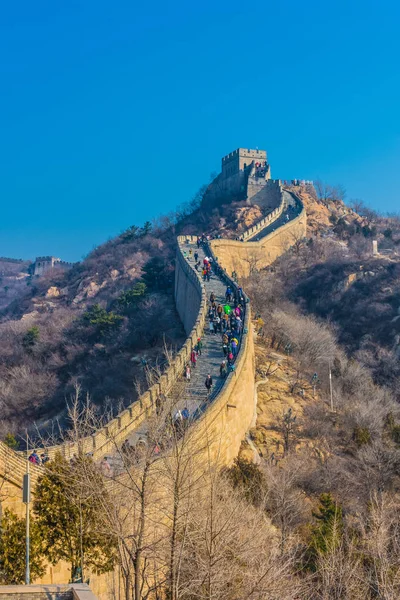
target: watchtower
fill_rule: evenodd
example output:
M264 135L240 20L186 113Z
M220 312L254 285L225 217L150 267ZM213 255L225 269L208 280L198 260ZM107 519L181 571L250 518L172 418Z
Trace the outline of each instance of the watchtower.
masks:
M246 170L258 163L260 167L264 168L267 175L265 178L269 178L269 167L267 163L267 154L265 150L239 148L238 149L223 157L222 160L222 167L221 169L222 179L226 179Z

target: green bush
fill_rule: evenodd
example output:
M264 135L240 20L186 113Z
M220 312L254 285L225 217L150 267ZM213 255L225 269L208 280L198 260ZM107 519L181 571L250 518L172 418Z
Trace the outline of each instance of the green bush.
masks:
M10 585L23 584L25 575L25 551L26 546L25 541L26 526L25 519L21 519L12 511L6 508L0 522L0 584ZM44 575L45 571L41 551L41 541L37 524L31 521L30 538L30 568L32 580Z
M362 447L362 446L370 443L371 441L371 434L368 428L364 427L356 426L353 431L353 439L358 447Z
M231 484L235 488L240 488L243 492L248 501L255 505L259 505L263 499L266 483L264 475L258 466L247 460L239 457L235 459L232 467L226 470L227 477Z
M104 334L116 328L122 323L123 317L114 313L103 308L99 304L95 304L89 308L83 316L83 321L92 326L96 327L99 333Z
M23 345L26 349L31 349L36 343L39 340L40 336L40 331L38 326L34 326L27 330L27 331L23 337L22 341Z
M139 301L145 296L147 288L145 282L136 282L133 288L122 293L117 299L117 304L123 309L130 308L136 306Z
M4 441L4 443L10 448L14 450L18 449L19 445L19 444L14 435L13 435L9 433L5 436Z
M330 553L338 547L343 536L343 529L344 529L342 508L334 499L330 493L322 493L319 499L320 503L317 512L311 513L317 522L311 529L311 536L305 557L305 568L316 572L318 561L318 557Z

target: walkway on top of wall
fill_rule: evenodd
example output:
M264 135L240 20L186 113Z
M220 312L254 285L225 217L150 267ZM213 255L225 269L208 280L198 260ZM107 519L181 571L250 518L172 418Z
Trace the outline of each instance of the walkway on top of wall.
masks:
M194 420L202 414L209 403L214 400L222 388L226 379L220 377L219 369L224 357L222 347L222 333L209 333L209 319L207 319L202 338L203 344L202 353L198 357L197 364L194 369L190 363L191 371L191 381L186 381L183 372L181 381L176 384L168 394L168 397L176 397L177 402L175 406L175 410L189 409L190 418ZM217 304L227 305L225 299L226 285L219 276L212 272L210 281L204 281L207 303L213 291ZM201 270L206 253L202 245L198 250L196 243L179 243L180 249L194 270L194 252L198 253L201 264ZM128 438L129 443L134 444L138 437L146 436L146 422L139 429L131 434ZM208 400L205 384L207 374L211 374L213 381L213 386ZM182 393L182 381L184 386L184 393ZM190 257L189 250L193 250Z
M282 226L298 217L301 212L303 207L301 205L292 193L285 190L283 192L283 196L287 206L289 206L278 218L266 227L259 232L245 243L257 242L264 238L277 229ZM292 204L295 203L295 207L291 207L290 204Z

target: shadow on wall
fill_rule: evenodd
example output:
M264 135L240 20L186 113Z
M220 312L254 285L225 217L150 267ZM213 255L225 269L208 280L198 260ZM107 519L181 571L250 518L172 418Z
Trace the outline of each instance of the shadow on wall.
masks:
M235 271L239 278L246 278L253 272L267 267L271 264L299 240L306 236L306 229L307 219L304 206L299 216L287 223L257 242L253 241L243 242L233 240L221 239L211 241L212 249L220 264L229 274Z

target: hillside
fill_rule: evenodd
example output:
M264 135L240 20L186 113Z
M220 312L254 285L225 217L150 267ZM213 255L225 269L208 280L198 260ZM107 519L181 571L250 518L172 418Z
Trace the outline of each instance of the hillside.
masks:
M6 258L0 258L0 312L12 302L17 299L30 294L29 287L30 283L29 268L32 261Z
M174 350L184 341L184 333L175 309L172 293L175 248L171 232L152 232L133 227L117 238L108 242L91 252L85 260L66 273L53 271L40 278L31 279L27 294L15 297L3 311L0 325L0 400L2 407L2 434L37 422L41 424L54 417L62 420L67 400L74 391L75 384L79 384L83 399L87 393L100 410L118 410L119 406L134 401L139 388L145 387L153 369L162 370L165 359L165 349Z
M400 371L398 359L400 335L399 325L400 293L400 259L397 254L397 241L400 237L400 221L395 217L382 217L366 209L360 204L359 209L366 215L360 216L341 201L323 202L307 191L299 191L308 213L308 240L300 240L269 269L265 285L272 291L276 303L281 298L294 303L303 311L314 315L334 325L338 335L338 341L349 354L359 359L372 373L376 382L390 387L398 399L400 391L399 381ZM380 253L374 257L372 250L372 239L377 240ZM264 280L262 275L257 275L256 280Z
M207 186L203 186L190 203L142 228L132 226L120 235L95 249L82 261L66 272L53 270L39 278L23 277L23 293L7 291L9 297L0 314L0 402L2 407L1 436L9 432L17 433L28 426L33 434L36 427L47 430L65 426L66 404L78 388L82 401L87 394L100 412L106 411L115 414L120 408L134 401L162 372L166 365L167 356L181 347L185 334L175 308L173 290L176 235L181 231L198 234L200 228L215 235L221 230L233 236L261 215L256 206L251 209L242 203L223 204L211 211L203 209L201 202Z

